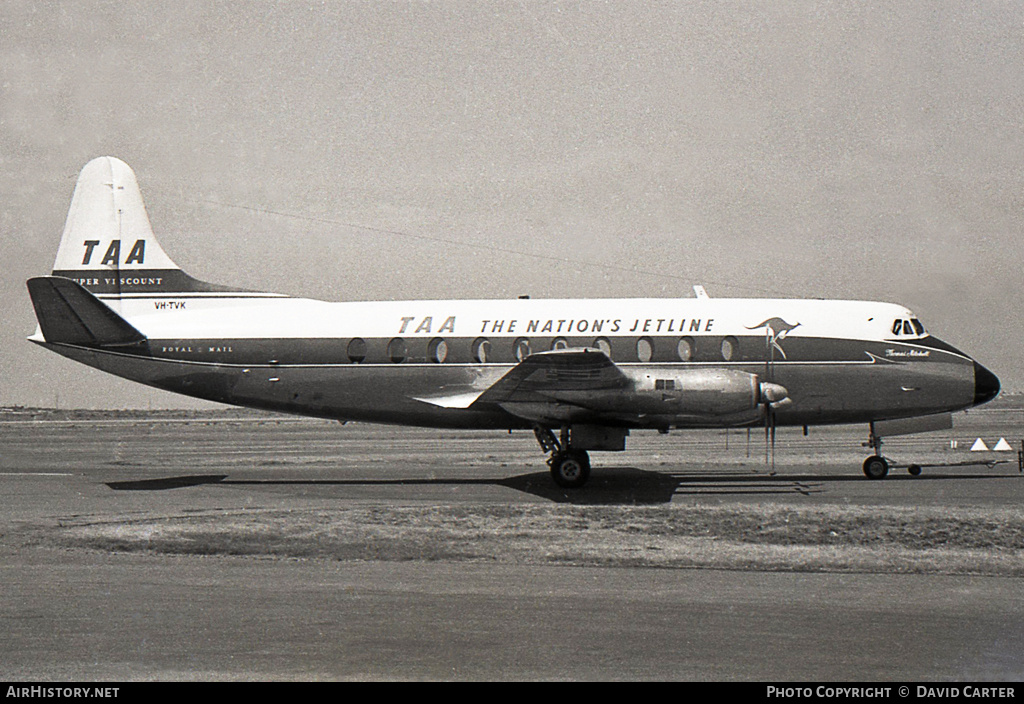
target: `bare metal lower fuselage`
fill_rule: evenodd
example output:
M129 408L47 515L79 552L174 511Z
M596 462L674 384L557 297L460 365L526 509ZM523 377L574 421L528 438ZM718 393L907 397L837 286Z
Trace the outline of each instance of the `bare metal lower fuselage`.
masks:
M43 346L79 362L157 388L217 402L333 419L447 428L529 428L532 423L495 405L448 409L418 399L444 392L455 393L488 387L514 367L512 363L308 364L223 364L151 357L41 342ZM955 353L932 348L928 364L890 362L865 352L863 361L774 362L771 367L772 380L788 389L792 403L776 412L776 425L820 425L868 422L954 411L974 405L984 383L972 359ZM622 416L608 423L633 428L741 427L761 424L763 416L757 408L748 413L697 416L671 411L671 399L663 400L664 412L645 404L642 414L632 412L628 395L621 394ZM637 377L667 378L699 367L722 367L722 363L618 363ZM738 362L728 368L764 377L767 369L764 362ZM637 401L667 396L665 391L640 392Z

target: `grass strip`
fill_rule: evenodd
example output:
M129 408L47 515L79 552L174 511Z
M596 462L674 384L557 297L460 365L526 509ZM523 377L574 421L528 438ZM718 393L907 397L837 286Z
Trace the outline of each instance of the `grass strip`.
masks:
M1024 576L1024 512L1009 510L900 509L864 507L795 508L776 506L734 507L618 506L580 507L489 504L447 506L373 506L297 511L280 510L204 511L177 516L129 518L96 522L82 519L49 531L45 541L105 551L203 555L238 555L349 560L493 561L502 563L804 571L973 574Z

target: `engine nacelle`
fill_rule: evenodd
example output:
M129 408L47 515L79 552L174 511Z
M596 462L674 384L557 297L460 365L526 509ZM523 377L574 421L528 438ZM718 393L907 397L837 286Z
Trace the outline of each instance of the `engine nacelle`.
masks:
M631 396L647 413L674 414L689 416L727 416L757 409L762 400L761 385L757 375L730 369L714 368L698 368L673 371L643 369L627 370L626 374L633 380L634 388Z
M696 418L720 418L728 416L749 416L753 418L763 411L762 404L769 403L774 405L783 401L788 395L785 388L777 384L762 383L757 375L731 369L705 368L663 371L649 368L624 368L623 372L630 378L633 387L628 389L573 391L560 391L549 394L553 398L599 413L616 415L620 417L633 415Z

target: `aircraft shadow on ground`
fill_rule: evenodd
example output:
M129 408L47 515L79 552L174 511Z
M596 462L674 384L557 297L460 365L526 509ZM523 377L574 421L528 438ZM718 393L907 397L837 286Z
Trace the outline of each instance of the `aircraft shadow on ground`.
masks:
M267 487L272 486L330 487L361 486L371 487L460 486L501 486L561 503L584 504L653 504L668 503L676 492L679 482L673 475L630 468L614 468L595 472L584 489L568 490L555 486L548 472L537 472L498 479L454 478L350 479L230 479L228 475L222 474L177 476L149 479L108 482L107 486L116 491L159 491L213 484L235 486Z
M497 479L428 478L422 479L230 479L227 474L191 475L139 480L108 482L106 486L116 491L160 491L212 484L236 486L281 486L324 487L365 486L373 487L456 486L501 486L559 503L578 505L652 505L669 503L676 496L808 496L826 493L830 484L869 481L859 475L817 475L774 473L767 471L651 471L630 467L603 467L594 471L587 486L581 489L568 490L555 486L547 472L536 472ZM893 473L883 481L927 482L972 479L1003 479L1017 475L1003 474L954 474L913 476Z
M176 489L223 482L229 475L189 475L154 479L119 481L106 483L108 487L116 491L158 491L172 489Z

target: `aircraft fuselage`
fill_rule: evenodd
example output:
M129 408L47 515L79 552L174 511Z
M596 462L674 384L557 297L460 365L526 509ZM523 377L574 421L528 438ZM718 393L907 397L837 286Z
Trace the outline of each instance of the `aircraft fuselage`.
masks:
M638 428L741 426L759 423L757 412L689 415L676 401L687 392L686 378L696 370L729 369L785 386L792 402L777 410L778 425L853 423L938 413L970 407L985 393L971 358L927 334L892 335L893 321L913 319L912 313L895 304L849 301L709 299L653 299L369 302L335 303L253 294L168 296L140 293L118 298L119 312L150 340L146 351L105 351L45 343L59 353L85 363L163 389L220 402L330 418L441 427L528 428L532 423L499 407L453 407L422 400L483 391L531 353L560 348L600 348L632 379L631 398L620 390L601 407L611 412L617 403L624 412L613 424ZM772 318L783 331L754 326Z

